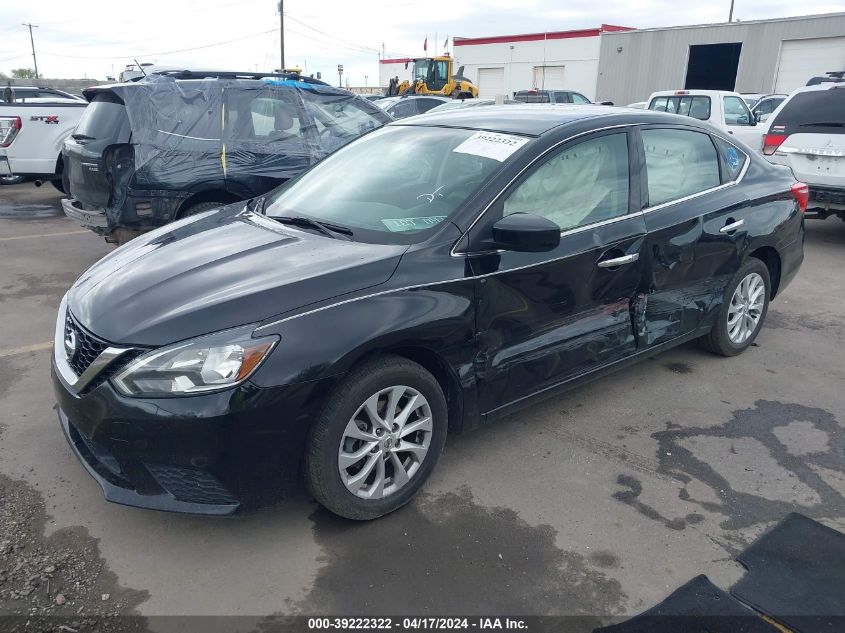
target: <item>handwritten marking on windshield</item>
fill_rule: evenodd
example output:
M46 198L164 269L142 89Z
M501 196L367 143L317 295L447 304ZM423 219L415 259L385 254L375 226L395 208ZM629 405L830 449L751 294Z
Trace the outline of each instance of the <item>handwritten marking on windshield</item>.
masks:
M439 187L431 193L423 194L417 196L417 199L425 198L431 204L436 197L442 197L444 196L438 192L445 187L445 185Z

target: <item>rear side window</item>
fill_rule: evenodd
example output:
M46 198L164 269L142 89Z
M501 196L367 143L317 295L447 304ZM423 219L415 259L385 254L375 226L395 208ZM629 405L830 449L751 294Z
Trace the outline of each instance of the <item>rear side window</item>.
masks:
M679 129L646 129L641 131L645 153L648 183L649 207L673 201L720 185L720 160L710 136L705 133Z
M785 104L772 123L771 132L779 134L810 133L845 134L845 86L830 89L797 93Z
M226 112L228 136L233 139L244 141L256 140L260 141L281 142L300 139L302 132L301 112L293 93L285 92L246 90L241 91L231 90L227 92L228 100Z
M748 160L748 156L740 149L716 136L714 140L720 155L722 162L722 182L725 183L735 181L741 173L744 166Z
M514 100L526 103L550 103L551 100L548 92L526 91L520 91L514 94Z
M395 118L403 118L415 115L417 113L413 101L409 100L401 101L388 110Z
M444 103L435 99L427 99L423 98L417 100L417 106L420 113L424 113L427 112L433 108Z
M709 97L705 96L690 96L667 96L655 97L650 103L648 109L687 116L701 120L709 120L711 112L711 102Z

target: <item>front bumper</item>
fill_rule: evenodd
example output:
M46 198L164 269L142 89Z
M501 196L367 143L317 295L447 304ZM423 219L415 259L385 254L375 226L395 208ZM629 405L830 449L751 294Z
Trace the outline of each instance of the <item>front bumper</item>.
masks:
M242 506L277 500L279 491L288 487L281 479L298 472L307 429L326 385L321 381L283 387L261 388L247 383L229 391L186 397L147 399L124 397L106 379L77 393L59 375L54 357L52 375L60 425L74 453L101 488L106 499L111 502L150 509L208 515L229 515Z

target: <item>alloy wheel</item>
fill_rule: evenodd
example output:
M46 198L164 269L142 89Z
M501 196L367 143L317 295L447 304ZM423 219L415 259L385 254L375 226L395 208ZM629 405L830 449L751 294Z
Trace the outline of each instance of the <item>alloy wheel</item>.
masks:
M406 485L418 472L428 452L432 435L432 415L428 400L418 391L412 387L396 385L378 391L361 404L349 421L342 436L338 453L338 466L342 481L348 490L360 498L369 499L381 499L393 494Z
M764 279L757 273L751 273L743 278L734 291L729 306L727 318L727 327L728 335L732 343L736 345L742 345L754 334L760 322L765 301L765 295L766 289Z

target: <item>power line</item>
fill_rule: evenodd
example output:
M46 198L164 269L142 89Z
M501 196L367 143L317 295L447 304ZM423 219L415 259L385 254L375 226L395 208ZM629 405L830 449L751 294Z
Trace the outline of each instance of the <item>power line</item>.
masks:
M177 50L158 52L115 54L92 56L78 56L61 53L42 52L43 55L72 58L73 59L94 59L92 60L119 58L148 57L166 55L186 52L210 48L248 39L276 32L275 28L273 29L251 34L228 40Z
M379 53L379 49L341 39L307 24L300 20L292 16L288 13L284 14L290 19L307 28L337 41L343 42L351 47L363 49L368 52Z

